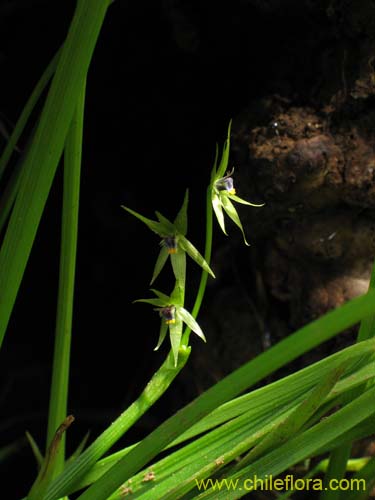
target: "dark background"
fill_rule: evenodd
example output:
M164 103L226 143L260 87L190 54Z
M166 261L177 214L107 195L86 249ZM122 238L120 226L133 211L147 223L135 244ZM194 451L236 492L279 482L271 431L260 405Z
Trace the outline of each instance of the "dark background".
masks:
M172 219L181 205L185 188L190 187L189 237L202 251L204 242L204 198L217 142L222 145L230 118L234 118L250 102L271 92L282 93L298 88L301 93L311 77L308 70L298 71L302 61L317 58L326 42L320 31L329 24L326 10L331 2L225 0L221 2L210 0L135 2L117 0L109 9L93 58L88 76L76 288L71 369L70 411L77 418L69 432L69 441L73 449L88 429L95 437L134 399L166 355L166 346L157 353L152 350L157 339L159 320L147 305L131 304L134 299L148 296L148 286L158 249L158 238L119 207L124 204L152 218L155 208ZM1 443L5 445L21 437L28 429L43 449L47 414L56 305L62 183L59 170L47 205L2 350L0 367ZM0 2L0 110L4 120L15 123L33 87L66 34L73 12L75 2L19 1ZM1 465L2 491L7 491L6 498L17 499L25 495L34 477L35 467L31 451L26 445L19 453ZM186 400L182 392L176 398L167 394L123 441L129 443L141 437ZM167 293L170 281L161 279L156 286ZM17 482L6 479L17 469ZM192 284L196 284L197 274L193 270ZM200 345L193 339L193 348ZM187 299L191 304L193 292Z

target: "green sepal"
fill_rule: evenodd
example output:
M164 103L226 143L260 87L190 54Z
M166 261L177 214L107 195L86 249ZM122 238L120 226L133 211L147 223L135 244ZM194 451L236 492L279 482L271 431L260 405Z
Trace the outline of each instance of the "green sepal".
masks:
M187 233L188 226L187 211L189 195L189 191L187 190L186 190L182 206L176 217L174 221L174 225L178 232L183 235L185 236Z
M261 207L265 205L265 203L259 204L252 203L245 200L235 195L229 194L230 193L226 194L230 199L237 202L238 203L255 207ZM224 195L225 197L225 194Z
M183 325L182 321L178 316L176 313L176 322L174 323L169 324L170 338L171 346L174 358L174 365L176 368L178 360L178 355L181 342Z
M155 213L159 221L162 228L163 234L165 236L171 236L175 235L176 231L174 224L170 221L159 212L155 210Z
M183 284L185 283L186 275L186 253L182 249L178 249L178 250L175 254L171 254L171 262L175 278Z
M162 319L160 329L159 338L156 346L154 349L154 351L158 350L165 338L168 328L168 326L164 319Z
M211 172L211 184L213 185L217 176L216 173L218 156L218 152L219 152L218 148L218 144L216 142L215 155L213 166Z
M141 215L129 208L122 205L121 207L140 220L146 224L152 231L161 236L165 236L169 233L165 233L163 226L160 222L157 222L147 218Z
M225 222L222 207L222 203L218 195L215 192L212 197L212 203L215 214L218 222L224 234L227 235L227 233L225 227Z
M184 323L186 323L189 328L194 332L206 343L206 339L199 325L193 317L187 310L182 307L178 307L177 309L177 313Z
M204 258L192 244L184 236L180 235L178 240L179 244L183 250L185 250L188 255L199 265L208 273L213 277L215 278L215 276L213 272Z
M155 265L152 278L150 284L151 286L155 280L160 273L164 266L169 256L167 248L163 245L161 249L157 259Z
M169 305L163 300L158 298L155 298L151 299L138 299L133 302L135 303L139 303L137 302L145 303L153 305L157 307L164 307L167 305Z
M216 177L220 178L224 177L228 166L229 157L230 143L230 136L232 120L230 120L228 127L228 129L227 138L224 144L223 150L219 166L218 167Z
M170 299L170 304L172 304L178 307L181 307L184 301L184 283L177 280L174 288L169 299Z
M155 289L151 289L152 292L160 299L164 301L164 305L169 305L171 300L170 296L167 295Z
M240 229L242 233L244 239L245 245L250 246L246 239L242 224L240 220L236 209L227 196L222 196L221 198L223 207L228 216L229 216L232 220Z

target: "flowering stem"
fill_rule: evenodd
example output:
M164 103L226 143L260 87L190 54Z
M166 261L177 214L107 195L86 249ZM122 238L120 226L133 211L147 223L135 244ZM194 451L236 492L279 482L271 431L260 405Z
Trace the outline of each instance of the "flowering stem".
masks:
M190 353L190 349L180 348L177 367L174 366L174 359L172 351L169 352L164 362L149 381L140 396L80 455L77 459L72 462L68 463L63 472L50 485L44 500L54 500L61 497L74 488L74 486L93 466L125 433L165 392L186 363Z
M210 265L211 255L212 250L213 228L213 217L212 210L211 193L212 187L211 182L207 188L206 203L206 232L205 247L204 258L206 262ZM208 274L204 269L202 269L200 282L197 294L194 305L192 311L192 315L196 320L201 306L205 291L207 282ZM182 345L188 345L191 330L188 326L184 332L182 339Z

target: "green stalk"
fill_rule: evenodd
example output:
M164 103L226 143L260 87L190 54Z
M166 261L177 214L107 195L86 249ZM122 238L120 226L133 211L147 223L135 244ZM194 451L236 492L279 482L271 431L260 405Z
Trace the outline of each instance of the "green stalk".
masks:
M211 184L207 187L206 204L206 230L205 245L204 258L209 266L210 264L212 250L213 228L213 219L211 197L211 192L212 188ZM194 305L192 311L192 316L196 319L198 315L202 302L207 284L208 274L205 270L202 269L200 282L197 294ZM182 339L182 345L188 345L191 330L188 326L184 332Z
M57 430L67 415L67 406L72 323L75 273L77 244L80 178L82 147L84 105L85 93L85 81L79 97L75 114L71 123L66 142L64 157L64 178L60 262L60 271L55 341L50 398L47 438L47 447L49 446ZM65 458L65 433L64 433L57 452L54 472L55 476L63 470Z
M138 399L126 409L82 454L73 462L68 464L63 473L53 482L48 490L44 500L54 500L59 498L64 495L66 491L70 491L72 487L116 442L164 393L177 375L186 363L190 353L190 348L181 347L179 352L177 368L174 365L174 358L171 350L163 364L153 376Z
M330 312L321 318L305 326L241 367L223 379L163 423L136 446L85 492L80 496L78 500L102 500L108 497L118 487L149 462L163 449L186 430L220 405L233 398L268 375L305 352L327 340L337 333L356 323L362 318L372 313L375 295L374 290L365 295L349 302L340 308ZM51 495L44 500L55 500L59 496ZM68 489L62 488L59 492L60 496Z

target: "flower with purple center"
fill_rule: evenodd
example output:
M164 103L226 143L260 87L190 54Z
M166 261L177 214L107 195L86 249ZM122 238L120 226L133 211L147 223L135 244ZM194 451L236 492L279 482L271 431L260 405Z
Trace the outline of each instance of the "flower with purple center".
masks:
M186 267L186 253L211 276L216 277L204 258L186 237L187 229L187 216L188 192L186 192L182 206L173 223L160 213L156 211L157 221L151 220L124 206L123 208L146 224L150 229L161 237L161 248L155 265L151 283L153 283L161 271L170 256L172 267L176 280L181 283L185 283Z
M231 200L235 201L238 203L256 207L260 207L265 204L256 204L248 202L237 196L232 175L234 171L234 168L225 174L228 164L229 157L230 135L231 122L229 125L227 139L225 143L219 165L217 167L217 152L211 175L211 198L212 206L219 224L224 234L226 234L225 223L223 211L227 214L232 221L238 226L242 233L246 245L249 245L246 239L243 227L236 209Z
M177 364L179 351L181 342L183 327L183 322L203 340L206 341L205 337L199 325L193 317L183 306L183 300L184 292L177 281L175 287L170 296L167 295L154 289L152 291L156 297L151 299L141 299L134 301L148 303L155 306L155 310L159 312L161 320L159 339L157 344L155 350L159 349L166 336L168 329L174 359L175 367Z

